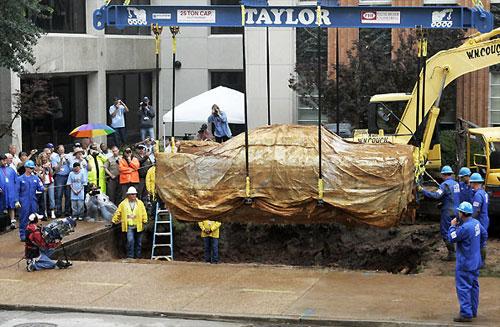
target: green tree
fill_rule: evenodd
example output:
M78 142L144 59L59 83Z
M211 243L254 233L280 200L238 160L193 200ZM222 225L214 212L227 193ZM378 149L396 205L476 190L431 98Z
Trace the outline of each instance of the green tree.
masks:
M326 73L322 80L323 96L323 111L332 123L336 116L336 102L340 100L340 112L341 122L351 123L353 127L366 128L367 124L366 111L368 107L370 97L374 94L396 92L411 92L417 80L417 67L416 38L414 33L409 33L404 36L400 34L400 47L392 50L390 30L368 29L362 29L358 40L348 52L348 63L339 65L339 99L337 99L336 88L337 78L330 79L326 78ZM290 79L290 87L297 91L299 95L305 96L311 100L312 107L317 107L317 98L309 96L315 92L317 81L316 73L317 59L312 56L302 56L297 52L297 58L301 58L303 62L297 63L294 76ZM462 43L464 34L462 30L427 30L429 57L441 50L455 47ZM454 86L450 85L444 92L441 104L442 115L455 107L455 97ZM314 34L302 34L297 36L297 44L314 44ZM335 67L331 67L334 72ZM395 55L391 56L392 51Z
M22 72L24 64L28 63L33 65L35 61L32 50L43 33L43 30L34 24L34 20L38 18L47 18L53 10L49 7L41 4L39 0L1 0L0 3L0 67L11 69L16 72Z

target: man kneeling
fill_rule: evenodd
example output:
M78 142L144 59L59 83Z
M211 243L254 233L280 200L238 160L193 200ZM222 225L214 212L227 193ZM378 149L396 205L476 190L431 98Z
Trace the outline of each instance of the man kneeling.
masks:
M49 243L44 240L40 226L38 226L38 220L43 216L33 213L28 218L29 222L26 229L25 252L25 257L27 261L27 271L30 272L45 269L52 269L56 268L63 269L68 268L72 264L68 261L59 260L56 262L50 259L50 258L54 251L61 243L60 242L53 242Z

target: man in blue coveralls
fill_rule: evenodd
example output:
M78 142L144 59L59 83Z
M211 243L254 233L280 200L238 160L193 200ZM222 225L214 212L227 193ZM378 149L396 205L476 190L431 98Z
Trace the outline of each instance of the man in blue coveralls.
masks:
M487 238L487 232L479 222L472 217L473 209L471 204L467 202L462 202L458 208L459 214L459 219L455 218L452 221L447 236L449 242L457 244L456 268L455 277L457 295L460 306L460 314L453 320L457 322L470 322L476 317L479 303L479 285L478 280L479 274L479 270L482 264L480 249L485 247Z
M473 206L473 212L472 217L478 220L481 224L484 229L488 230L489 226L489 222L488 209L489 199L488 195L482 187L484 180L479 173L473 173L470 180L472 189L473 189L474 193L472 204ZM486 258L486 247L481 249L481 253L483 264L485 264Z
M451 220L457 216L457 208L460 202L460 186L453 178L453 172L450 166L444 166L441 170L441 174L444 181L440 185L437 191L433 192L421 188L424 196L434 199L441 199L441 208L440 231L442 238L446 245L448 252L448 256L443 260L452 261L455 259L455 250L454 245L448 242L447 235Z
M17 172L13 169L7 164L7 156L4 154L0 154L0 211L6 210L8 211L11 223L11 229L15 229L15 205L18 200L17 197L16 187L17 179Z
M458 178L459 176L460 196L460 203L465 201L471 203L473 199L474 193L470 184L470 180L471 172L469 168L467 167L462 167L459 171Z
M18 177L17 187L17 191L19 202L16 203L16 207L20 209L20 213L19 232L21 241L25 241L26 232L26 228L29 222L28 218L32 213L36 213L38 208L36 191L43 192L44 188L43 184L39 177L33 174L33 170L35 169L35 165L32 160L28 160L24 165L26 173Z

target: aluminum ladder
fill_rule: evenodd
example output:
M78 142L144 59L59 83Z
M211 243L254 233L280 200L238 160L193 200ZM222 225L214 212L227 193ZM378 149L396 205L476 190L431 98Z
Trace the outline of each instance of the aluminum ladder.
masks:
M152 249L151 256L151 260L162 260L173 261L173 233L172 216L169 210L165 209L162 209L158 202L156 206L155 221L153 239Z

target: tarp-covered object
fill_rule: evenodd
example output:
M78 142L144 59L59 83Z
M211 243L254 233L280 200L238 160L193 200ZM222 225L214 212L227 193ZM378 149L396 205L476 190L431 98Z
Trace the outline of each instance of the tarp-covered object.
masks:
M252 205L245 204L245 156L244 135L240 135L216 147L208 147L206 151L200 151L195 154L183 153L160 153L158 157L156 175L158 193L177 219L188 221L198 221L206 219L235 222L274 223L317 223L340 222L348 224L364 224L379 227L396 226L412 199L414 168L411 146L390 144L376 145L349 143L323 128L322 136L322 165L324 184L324 206L317 206L318 190L318 127L308 126L274 125L255 129L249 133L249 151Z

